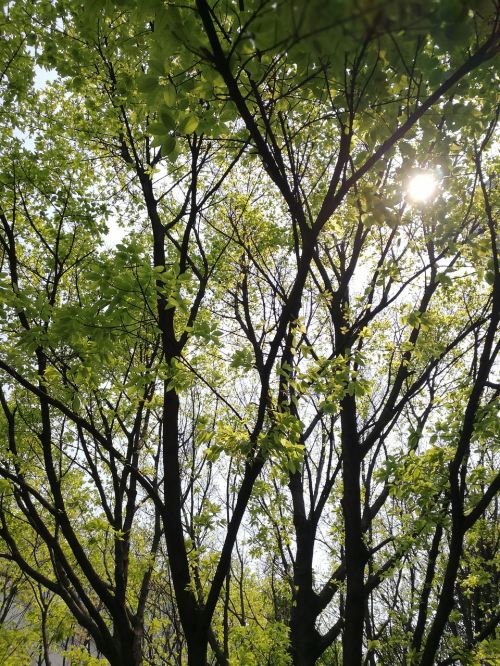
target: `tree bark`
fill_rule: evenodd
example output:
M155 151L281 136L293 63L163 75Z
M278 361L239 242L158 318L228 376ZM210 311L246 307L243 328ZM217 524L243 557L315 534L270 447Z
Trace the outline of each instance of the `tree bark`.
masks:
M188 666L208 666L207 658L208 636L205 636L193 634L187 641L188 651Z
M412 644L413 649L417 654L420 649L424 634L429 607L429 601L435 574L436 565L436 561L439 554L439 548L443 532L442 525L437 525L429 554L427 569L420 597L418 617L414 633Z
M315 530L311 519L306 516L301 475L299 471L290 476L289 486L292 495L293 507L293 516L296 539L296 552L294 564L294 601L291 611L290 630L291 653L294 666L313 666L316 661L319 635L315 627L315 622L317 614L313 588L313 561Z
M463 531L452 535L449 557L440 597L436 612L421 656L420 666L433 666L443 633L454 603L454 592L457 574L459 567L463 544Z
M366 550L363 540L361 513L360 470L361 460L356 418L356 404L354 396L346 395L341 402L341 436L343 463L343 478L344 484L342 501L345 535L346 590L344 628L342 641L343 647L343 663L347 666L362 666L363 627L364 623L364 569L366 561Z

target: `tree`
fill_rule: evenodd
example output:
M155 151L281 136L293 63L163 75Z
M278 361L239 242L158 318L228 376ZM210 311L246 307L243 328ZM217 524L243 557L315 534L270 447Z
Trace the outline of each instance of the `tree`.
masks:
M498 394L494 371L498 348L500 282L493 185L496 109L492 91L492 59L498 48L498 6L488 2L415 5L331 2L221 2L39 2L5 4L5 25L15 26L32 49L5 47L4 71L27 87L34 62L58 70L61 79L46 91L28 96L22 86L4 103L33 148L3 126L7 160L1 208L5 314L2 321L3 433L1 532L6 555L32 580L59 596L110 664L208 663L240 663L252 645L250 663L411 663L451 663L467 651L487 650L499 619L484 574L497 550L492 524L500 478L495 476ZM428 204L410 201L402 192L411 174L439 173L438 191ZM113 250L102 245L110 215L120 219L126 237ZM461 616L453 615L454 599L460 599ZM477 532L482 523L488 536L483 543Z

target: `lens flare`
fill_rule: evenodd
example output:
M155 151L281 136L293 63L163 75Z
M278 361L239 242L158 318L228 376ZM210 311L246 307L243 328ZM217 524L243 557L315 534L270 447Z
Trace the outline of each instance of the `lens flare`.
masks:
M408 185L408 194L410 199L415 202L420 203L428 201L436 191L437 187L437 181L435 177L432 173L426 172L428 173L420 173L412 177Z

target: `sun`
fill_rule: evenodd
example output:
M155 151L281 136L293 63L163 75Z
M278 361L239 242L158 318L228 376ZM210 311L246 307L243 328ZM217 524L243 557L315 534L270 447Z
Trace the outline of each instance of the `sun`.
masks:
M427 202L435 193L437 188L438 183L436 178L432 172L421 172L411 178L409 182L407 191L410 199L414 202L419 203Z

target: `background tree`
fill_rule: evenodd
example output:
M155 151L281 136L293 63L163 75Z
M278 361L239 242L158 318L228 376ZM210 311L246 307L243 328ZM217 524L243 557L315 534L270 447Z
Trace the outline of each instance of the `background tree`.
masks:
M2 207L6 353L0 359L5 378L2 535L9 555L29 577L59 595L110 663L208 663L225 664L248 658L257 663L372 663L381 658L428 665L485 646L498 621L494 615L482 626L451 616L455 594L466 600L485 580L467 571L475 552L489 558L495 539L478 545L476 526L492 519L490 504L498 490L494 451L498 387L492 371L498 351L499 271L492 182L495 109L491 95L492 59L498 45L498 8L493 4L429 3L427 7L341 3L198 2L192 4L35 2L11 4L4 12L35 45L38 62L58 69L62 79L43 95L16 101L37 154L10 138ZM411 173L440 167L441 190L428 208L405 201L402 190ZM127 236L115 249L102 249L106 217L113 208Z

